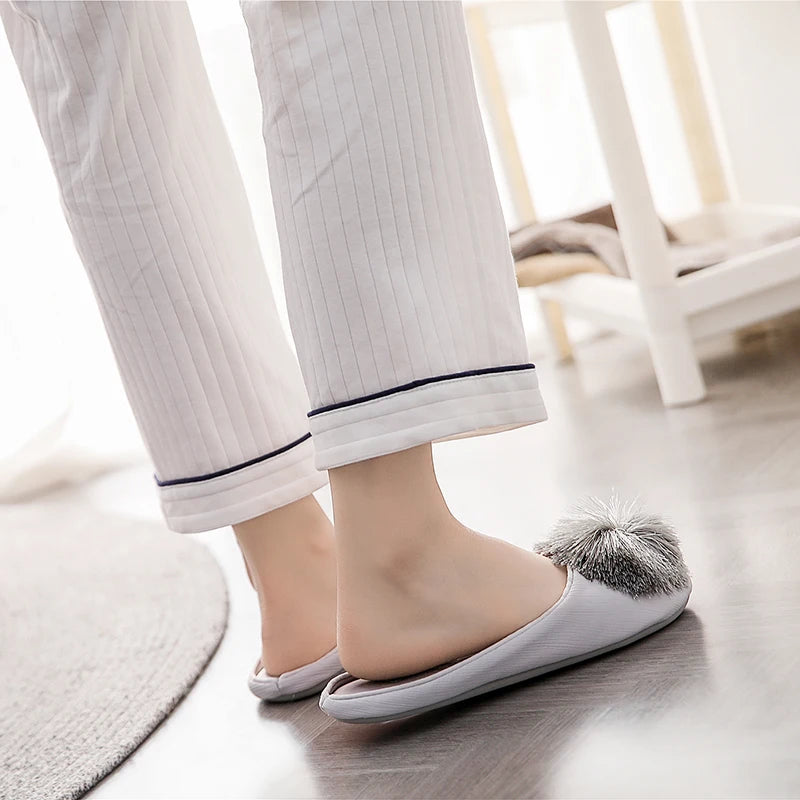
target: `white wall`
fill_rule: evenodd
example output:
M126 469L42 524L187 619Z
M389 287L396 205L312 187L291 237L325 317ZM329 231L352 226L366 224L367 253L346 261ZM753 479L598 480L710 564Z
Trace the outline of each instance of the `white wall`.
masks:
M800 205L800 2L764 0L745 2L713 1L689 3L689 12L704 55L704 75L715 99L717 119L724 133L728 165L739 197L744 201Z

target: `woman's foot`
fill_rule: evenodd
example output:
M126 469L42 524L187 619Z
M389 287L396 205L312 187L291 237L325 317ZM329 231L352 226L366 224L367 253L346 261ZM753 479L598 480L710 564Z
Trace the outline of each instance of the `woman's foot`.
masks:
M269 675L276 676L317 660L336 646L336 558L332 524L313 497L310 496L261 516L233 526L248 572L258 596L261 614L262 664Z
M536 549L569 567L566 584L558 602L547 612L473 654L428 671L384 683L359 679L350 672L335 676L322 691L319 703L321 710L339 720L355 723L385 722L437 709L539 676L615 650L650 635L675 621L685 608L691 592L691 580L674 531L663 520L630 503L622 503L615 497L608 503L591 498L559 521L547 539L538 543ZM384 663L366 661L363 669L377 677L396 668L389 652L384 650Z
M339 583L338 618L338 646L343 665L352 675L373 680L394 678L413 674L477 652L541 615L561 597L566 581L566 572L544 557L467 529L452 517L438 489L429 445L330 471L337 532Z

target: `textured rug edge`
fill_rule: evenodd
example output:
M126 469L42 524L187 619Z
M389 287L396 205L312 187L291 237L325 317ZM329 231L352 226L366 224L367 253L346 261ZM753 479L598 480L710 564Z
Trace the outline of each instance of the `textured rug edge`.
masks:
M198 672L183 685L179 689L175 697L158 712L160 719L150 730L132 740L126 752L122 753L119 758L107 765L81 787L76 787L75 790L61 796L55 800L78 800L97 787L107 778L111 775L153 735L157 732L167 719L185 699L203 675L217 652L224 638L228 625L230 606L229 592L221 570L214 557L209 553L219 570L220 578L224 591L224 604L220 622L214 632L216 641L205 660L201 665Z
M46 503L13 505L0 511L0 611L0 636L7 645L0 653L0 800L72 800L83 797L123 765L181 704L210 665L225 638L230 619L231 597L225 574L213 549L204 542L171 534L159 523L88 510L84 504L62 499ZM51 670L53 652L60 654L60 669ZM58 518L58 536L53 536L53 518Z

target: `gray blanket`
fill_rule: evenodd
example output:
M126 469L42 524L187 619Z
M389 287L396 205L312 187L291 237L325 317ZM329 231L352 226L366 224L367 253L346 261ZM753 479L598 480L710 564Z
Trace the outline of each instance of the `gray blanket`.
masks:
M612 274L624 277L630 277L619 233L608 222L608 213L601 215L605 224L580 220L606 211L606 207L572 219L529 225L510 233L511 248L515 261L542 253L589 253L596 256L607 265ZM745 235L711 240L697 244L682 243L666 228L671 262L676 275L680 276L765 247L800 236L800 221L789 221L757 235Z

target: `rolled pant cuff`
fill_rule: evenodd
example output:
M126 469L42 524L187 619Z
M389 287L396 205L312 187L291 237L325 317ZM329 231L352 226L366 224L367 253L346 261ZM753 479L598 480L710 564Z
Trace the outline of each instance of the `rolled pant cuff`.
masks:
M317 469L327 469L399 451L425 443L470 435L478 435L544 421L547 417L534 366L530 363L476 370L429 378L360 398L314 410L308 415L315 446Z
M168 527L175 532L190 533L211 530L245 521L305 497L327 484L327 474L314 468L313 449L310 437L306 435L275 453L207 477L201 476L158 484L161 505Z

